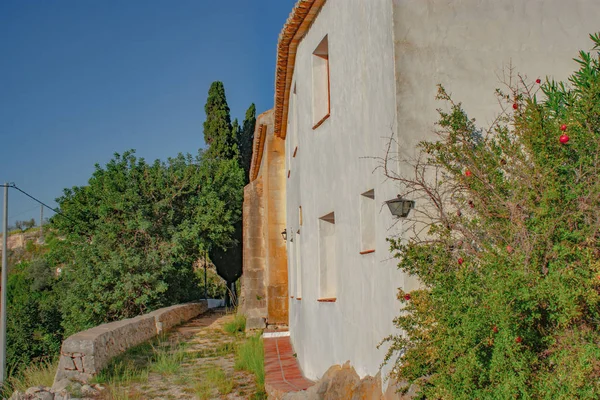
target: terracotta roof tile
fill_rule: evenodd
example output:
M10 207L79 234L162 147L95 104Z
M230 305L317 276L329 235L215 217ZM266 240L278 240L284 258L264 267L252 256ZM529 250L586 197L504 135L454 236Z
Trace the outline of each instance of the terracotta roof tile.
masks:
M296 55L296 51L299 43L311 26L326 0L299 0L296 4L281 32L279 37L276 68L275 91L275 135L281 138L285 139L286 135L289 94L293 73Z

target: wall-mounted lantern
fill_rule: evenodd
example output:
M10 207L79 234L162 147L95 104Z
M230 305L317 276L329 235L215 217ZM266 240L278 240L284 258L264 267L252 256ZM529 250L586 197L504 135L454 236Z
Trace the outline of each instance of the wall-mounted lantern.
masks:
M415 201L411 200L404 199L399 196L394 199L385 202L388 206L392 215L393 215L399 218L403 218L407 217L411 209L413 209L415 205Z
M281 233L282 237L284 241L287 241L287 229L284 229Z

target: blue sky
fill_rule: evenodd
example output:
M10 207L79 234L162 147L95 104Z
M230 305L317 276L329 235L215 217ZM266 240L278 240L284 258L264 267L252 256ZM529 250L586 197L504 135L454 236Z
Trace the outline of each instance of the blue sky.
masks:
M210 82L223 80L232 116L242 120L247 107L254 101L258 114L273 106L276 47L278 35L296 0L227 1L189 0L53 0L2 0L0 6L0 181L13 182L28 192L52 205L65 187L85 185L93 171L95 163L105 164L115 153L134 148L139 156L148 160L163 159L181 152L195 153L203 145L204 106ZM39 205L15 191L10 191L9 222L39 216Z

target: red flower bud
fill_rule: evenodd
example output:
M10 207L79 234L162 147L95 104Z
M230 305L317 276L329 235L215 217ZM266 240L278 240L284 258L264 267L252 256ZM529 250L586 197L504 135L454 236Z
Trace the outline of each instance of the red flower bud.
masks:
M463 258L459 258L457 261L459 265L462 265L464 261Z
M517 103L513 103L512 107L513 107L514 110L517 110L519 106L518 105Z
M492 330L493 330L494 333L498 333L499 330L497 326L493 326Z
M404 298L407 302L408 301L411 299L411 295L408 293L407 292L404 296Z
M521 343L523 339L519 336L514 340L518 343Z
M536 79L536 83L539 84L541 84L541 79L537 78L539 79Z
M561 135L559 139L560 143L564 144L568 143L570 139L568 135L564 134L562 135Z
M465 172L465 176L469 177L473 174L472 173L471 171L467 169Z
M513 251L513 248L509 245L506 246L506 250L510 255Z
M567 126L566 124L562 124L560 128L561 131L566 131L567 127Z

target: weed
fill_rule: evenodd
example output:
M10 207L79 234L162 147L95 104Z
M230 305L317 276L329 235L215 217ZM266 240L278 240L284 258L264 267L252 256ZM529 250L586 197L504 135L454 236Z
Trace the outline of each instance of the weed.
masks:
M105 384L109 385L114 384L128 384L134 382L147 382L149 373L147 367L136 365L135 361L126 359L119 357L119 359L110 363L108 367L102 370L97 376L92 379L92 383Z
M106 390L102 392L101 397L102 399L111 400L140 400L144 399L141 393L130 389L126 387L119 387L117 384L113 383L107 386Z
M175 377L173 382L177 385L182 386L187 386L190 382L190 378L189 376L184 374L180 374Z
M153 350L154 351L153 360L151 367L152 371L164 375L171 375L178 372L185 357L184 349L180 347L174 349L166 348L154 347Z
M228 333L236 335L237 334L246 332L245 331L246 321L246 317L242 314L236 314L231 322L226 323L224 326L224 330Z
M206 372L206 380L215 386L221 395L229 394L233 390L234 382L231 378L226 375L222 368L218 367L213 367Z
M216 388L220 395L225 395L231 393L234 387L234 381L233 377L229 377L221 367L211 364L206 370L202 372L201 379L197 386L196 384L195 391L196 395L201 399L209 399L212 393L212 388Z
M264 350L263 341L259 333L257 335L249 337L247 340L237 347L235 358L235 368L239 370L245 370L253 373L256 378L256 382L259 392L264 391L264 382L265 378L264 363Z
M29 388L35 386L52 386L53 383L57 365L57 359L52 359L46 358L33 363L26 367L16 375L12 376L7 379L7 386L4 395L5 397L9 397L11 393L6 393L7 391L11 392L15 390L24 392Z
M186 353L186 357L191 359L202 358L217 357L221 357L229 354L233 354L235 350L235 342L227 342L219 345L215 348L210 348Z

